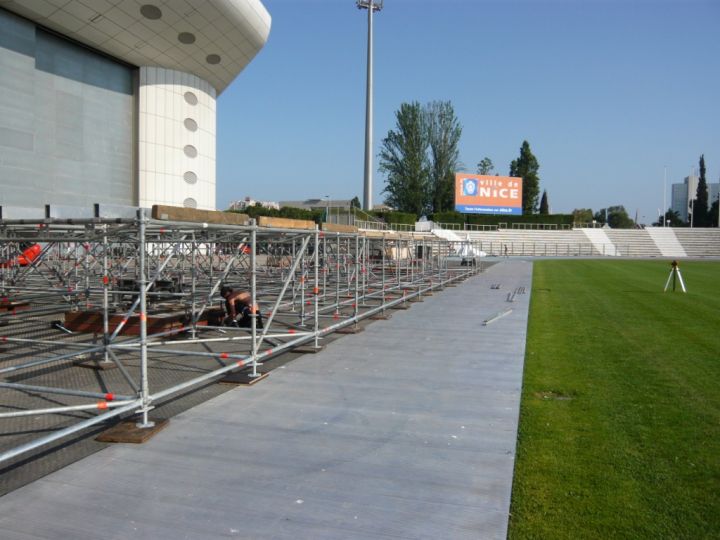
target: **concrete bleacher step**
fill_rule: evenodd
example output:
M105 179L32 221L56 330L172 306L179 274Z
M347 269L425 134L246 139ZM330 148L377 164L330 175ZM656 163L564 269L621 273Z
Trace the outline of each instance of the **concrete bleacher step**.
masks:
M679 241L673 229L669 228L652 227L646 229L649 235L657 246L663 256L674 257L684 257L688 255Z

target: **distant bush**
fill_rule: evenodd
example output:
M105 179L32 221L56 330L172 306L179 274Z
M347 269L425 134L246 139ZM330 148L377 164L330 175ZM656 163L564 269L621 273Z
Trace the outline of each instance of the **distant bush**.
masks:
M516 223L537 223L563 225L568 225L572 226L573 222L573 218L572 214L558 214L542 215L538 214L520 215L477 215L469 214L467 217L467 223L471 224L486 225L497 225L501 223L509 224Z
M453 223L462 224L466 223L466 215L456 211L447 211L445 212L440 212L436 213L430 217L431 220L438 223Z
M313 222L320 224L324 215L324 210L308 210L290 207L283 207L279 210L256 205L248 207L244 210L228 210L228 212L241 213L249 215L253 219L262 216L315 221Z
M394 211L390 212L385 212L381 217L385 219L386 223L409 224L414 225L417 220L417 216L412 213L407 213L401 212Z
M522 215L496 215L474 214L464 214L454 211L438 212L431 216L432 221L439 223L473 224L480 225L497 225L501 223L509 225L513 223L536 223L562 225L571 225L574 223L572 214L560 214L542 215L538 214Z

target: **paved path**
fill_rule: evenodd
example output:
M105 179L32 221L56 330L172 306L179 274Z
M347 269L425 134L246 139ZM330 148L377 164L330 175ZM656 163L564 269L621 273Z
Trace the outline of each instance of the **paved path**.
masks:
M279 369L254 387L237 388L174 418L169 427L143 446L117 444L0 498L0 528L3 540L58 539L183 539L243 538L252 539L502 539L506 537L515 449L532 265L524 261L504 261L478 276L416 304L408 311L395 311L391 320L372 323L364 332L333 342L319 355L307 355ZM486 326L481 321L510 307L514 311ZM507 295L519 286L527 290L508 304ZM492 283L501 283L501 290L490 289Z

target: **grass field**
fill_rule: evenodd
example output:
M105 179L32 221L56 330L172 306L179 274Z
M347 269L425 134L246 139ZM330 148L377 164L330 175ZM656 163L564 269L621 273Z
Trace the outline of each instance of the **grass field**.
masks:
M568 260L535 262L520 422L519 443L513 490L509 538L534 538L649 538L720 538L720 262L682 262L680 268L689 292L661 292L671 269L667 261Z

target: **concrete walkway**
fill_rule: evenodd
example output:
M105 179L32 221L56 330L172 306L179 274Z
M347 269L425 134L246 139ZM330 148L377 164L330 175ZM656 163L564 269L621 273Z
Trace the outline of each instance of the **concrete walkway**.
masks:
M413 305L409 311L395 311L391 320L371 323L364 332L335 341L322 353L303 357L279 369L254 387L239 387L174 418L168 428L144 445L115 445L0 498L0 528L3 540L58 539L184 539L242 538L253 539L502 539L506 537L514 460L532 266L526 261L503 261L486 272ZM513 311L484 327L482 321L509 308ZM525 287L510 304L506 297L519 287Z

